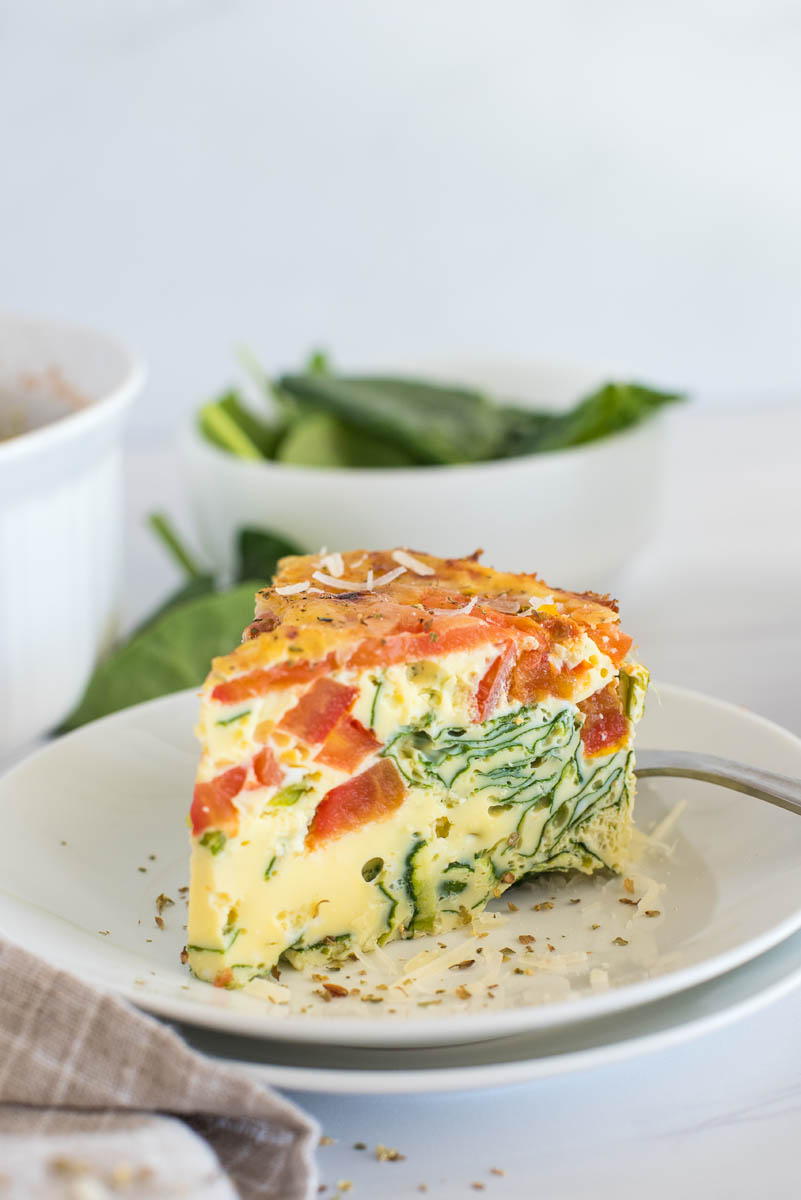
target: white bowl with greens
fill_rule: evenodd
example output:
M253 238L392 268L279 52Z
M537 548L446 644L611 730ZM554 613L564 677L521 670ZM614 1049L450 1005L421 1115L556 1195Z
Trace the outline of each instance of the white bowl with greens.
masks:
M573 588L606 587L653 531L660 493L664 436L662 410L679 396L636 384L601 381L596 373L532 365L485 367L467 364L345 376L331 374L318 355L304 373L271 379L251 370L260 385L255 395L232 391L204 406L182 439L182 457L199 538L213 565L223 572L232 570L237 530L258 524L281 532L309 550L403 545L441 555L464 555L482 547L487 563L512 571L535 570L549 582Z

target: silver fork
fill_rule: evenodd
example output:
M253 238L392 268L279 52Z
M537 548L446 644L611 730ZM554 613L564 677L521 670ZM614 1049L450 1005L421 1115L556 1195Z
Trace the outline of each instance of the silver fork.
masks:
M636 775L640 778L667 776L689 778L715 784L753 796L801 816L801 781L759 768L707 754L668 750L642 750L636 752Z

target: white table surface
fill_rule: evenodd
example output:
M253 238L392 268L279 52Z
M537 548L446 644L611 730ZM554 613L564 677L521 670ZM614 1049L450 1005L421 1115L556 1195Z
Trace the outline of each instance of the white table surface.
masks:
M675 1200L676 1193L708 1200L784 1196L795 1181L801 1118L801 992L797 991L757 1015L701 1040L613 1066L527 1085L463 1095L386 1098L293 1094L336 1142L318 1151L325 1197L335 1196L338 1180L352 1181L352 1195L388 1200L416 1196L422 1182L430 1195L444 1198L473 1196L472 1182L485 1183L487 1196L565 1200L591 1193L598 1200L640 1191L652 1200ZM773 409L688 412L675 420L671 432L669 499L657 537L618 583L625 629L635 634L655 680L682 684L744 705L801 732L801 405ZM139 449L129 454L128 616L137 617L174 581L168 564L141 526L142 513L161 506L185 520L178 482L167 451ZM404 1162L377 1162L372 1149L379 1143L396 1147L406 1156ZM353 1150L356 1141L367 1143L369 1151Z

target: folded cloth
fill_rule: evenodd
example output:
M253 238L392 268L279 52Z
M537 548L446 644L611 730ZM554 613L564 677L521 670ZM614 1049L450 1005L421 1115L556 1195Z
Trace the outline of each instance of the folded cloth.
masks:
M0 938L0 1197L4 1200L152 1200L185 1196L194 1200L305 1200L317 1192L313 1153L318 1140L317 1126L300 1110L241 1071L191 1051L175 1032L114 996L93 989L73 975L53 967L19 947Z

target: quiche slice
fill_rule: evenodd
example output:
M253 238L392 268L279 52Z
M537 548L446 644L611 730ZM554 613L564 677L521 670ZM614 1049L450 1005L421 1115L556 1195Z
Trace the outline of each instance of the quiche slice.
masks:
M255 618L238 649L215 660L203 690L198 731L203 747L191 811L192 856L187 957L194 974L219 986L240 986L268 973L282 955L295 967L318 965L389 942L466 924L512 884L543 871L620 869L630 835L634 789L632 738L648 686L645 669L627 657L632 639L620 631L616 603L607 597L551 590L535 576L506 574L478 564L477 558L447 559L400 549L284 558L273 586L257 593Z

